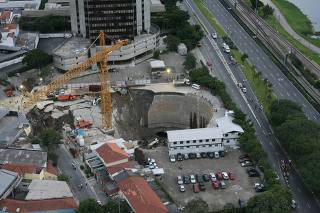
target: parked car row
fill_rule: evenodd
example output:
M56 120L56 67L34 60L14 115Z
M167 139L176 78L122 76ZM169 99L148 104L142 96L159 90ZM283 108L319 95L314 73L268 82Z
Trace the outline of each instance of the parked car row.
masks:
M215 152L209 152L193 153L183 154L179 153L176 155L170 155L169 160L170 158L170 162L182 161L185 160L192 159L209 158L218 158L226 156L224 151L217 151Z

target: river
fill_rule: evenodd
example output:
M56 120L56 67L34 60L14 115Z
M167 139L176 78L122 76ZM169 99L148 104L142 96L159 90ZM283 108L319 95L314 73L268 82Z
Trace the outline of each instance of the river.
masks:
M287 0L290 2L296 5L304 14L308 16L308 17L311 21L315 31L320 31L320 0Z

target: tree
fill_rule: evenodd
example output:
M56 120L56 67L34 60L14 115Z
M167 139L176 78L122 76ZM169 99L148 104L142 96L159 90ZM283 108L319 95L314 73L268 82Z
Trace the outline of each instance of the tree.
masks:
M38 137L39 139L40 144L45 147L48 151L53 150L55 150L60 142L61 136L56 130L49 128L41 131Z
M256 9L260 9L258 8L263 7L263 3L259 0L250 0L251 4L251 8L255 10Z
M265 18L269 16L273 15L274 9L270 6L268 4L262 7L263 17Z
M69 176L68 176L64 174L60 174L59 176L58 174L58 181L64 181L69 182L70 179Z
M172 35L169 35L165 40L165 41L167 45L167 49L171 51L177 51L177 48L178 46L181 42L180 38L176 36Z
M87 213L91 212L98 213L103 213L103 208L98 204L96 200L92 199L87 199L87 200L80 202L80 204L77 210L76 209L76 213Z
M153 57L155 59L160 59L160 52L161 51L157 50L155 52L154 50Z
M188 203L185 207L182 212L185 213L204 213L209 212L209 207L207 203L203 200L199 198L200 199L195 199L188 202Z
M292 197L289 191L285 188L278 185L273 187L273 189L257 195L251 198L248 202L246 209L247 212L260 213L287 213L291 212L291 201Z
M245 53L241 55L241 61L244 62L248 57L249 56Z
M298 116L304 116L300 106L293 102L288 100L275 100L271 105L270 109L271 119L270 117L271 122L274 126L278 126L280 125L287 120L289 116L292 118Z
M183 64L185 68L185 69L190 70L195 69L196 67L197 62L196 59L192 53L188 53L186 56L185 60Z
M22 62L24 64L26 64L29 69L36 68L41 68L47 65L52 62L52 57L38 49L32 49L34 50L30 50L23 59Z

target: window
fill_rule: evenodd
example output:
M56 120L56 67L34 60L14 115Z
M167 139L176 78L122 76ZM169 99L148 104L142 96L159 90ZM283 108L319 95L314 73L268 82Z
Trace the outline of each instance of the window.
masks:
M196 140L193 140L193 143L196 143Z
M202 143L202 140L199 140L200 143Z
M180 141L180 144L183 144L183 141Z
M226 140L226 143L229 143L229 140Z
M180 147L180 150L183 150L184 148L185 147Z
M199 148L199 146L196 146L196 148Z
M177 142L173 142L173 144L177 144Z
M219 144L215 144L216 148L218 145Z
M178 149L176 148L178 147L174 147L174 150Z
M215 139L212 139L212 141L215 141Z
M209 139L206 139L206 142L209 142Z
M212 145L209 145L209 147L212 147Z
M185 146L188 148L190 148L190 146Z
M204 147L206 147L206 145L201 146Z
M226 132L225 137L228 137L228 134Z
M191 141L187 141L187 144L191 143L189 142Z

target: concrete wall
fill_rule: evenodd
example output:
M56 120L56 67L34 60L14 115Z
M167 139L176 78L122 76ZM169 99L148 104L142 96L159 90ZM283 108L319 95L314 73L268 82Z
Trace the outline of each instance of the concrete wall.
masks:
M51 15L55 16L59 16L70 17L70 13L69 8L57 8L59 9L43 10L22 10L22 16L25 17L41 17Z
M181 128L190 128L190 117L195 113L197 117L199 125L199 120L201 116L205 118L205 125L207 124L213 115L212 107L202 98L188 95L171 93L165 94L156 94L148 112L148 128L170 127Z

